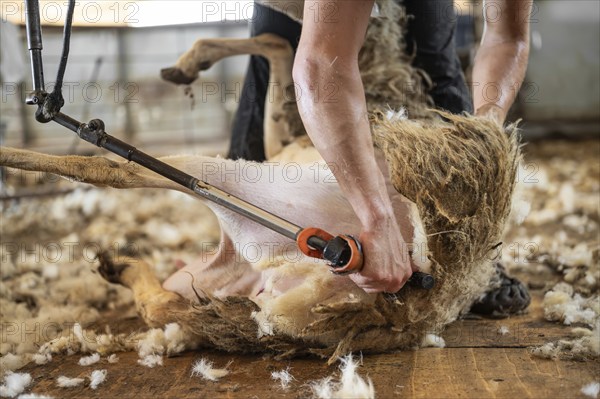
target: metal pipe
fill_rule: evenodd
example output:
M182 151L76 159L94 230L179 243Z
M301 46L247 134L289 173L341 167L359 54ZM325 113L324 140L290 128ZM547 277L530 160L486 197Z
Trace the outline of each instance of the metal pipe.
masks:
M34 91L37 93L41 93L45 91L44 82L44 78L42 56L41 52L43 48L42 43L42 35L40 19L39 4L38 0L26 0L26 26L28 46L30 52L32 73L33 85Z

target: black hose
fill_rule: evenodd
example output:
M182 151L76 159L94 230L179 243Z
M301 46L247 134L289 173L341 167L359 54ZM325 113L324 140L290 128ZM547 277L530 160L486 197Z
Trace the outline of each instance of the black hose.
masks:
M62 93L63 80L66 69L70 47L70 42L73 17L76 0L69 0L66 18L63 33L63 44L62 53L57 74L55 86L52 92L48 96L44 102L43 111L44 116L51 119L58 113L64 104L64 99Z

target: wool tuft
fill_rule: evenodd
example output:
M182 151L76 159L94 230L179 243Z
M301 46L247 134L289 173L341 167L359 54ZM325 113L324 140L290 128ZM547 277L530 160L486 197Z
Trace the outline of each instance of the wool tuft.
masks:
M137 361L140 365L150 368L153 368L157 366L163 366L163 357L160 355L155 354L153 355L148 355L142 358Z
M570 325L574 323L584 323L593 326L598 316L597 312L594 310L594 306L597 301L597 297L589 298L585 298L576 292L575 294L572 286L564 282L558 284L551 290L545 294L543 302L544 313L547 320L554 321L560 321L566 325Z
M96 363L100 361L100 355L97 353L95 353L89 356L80 358L78 364L82 366L89 366Z
M425 348L428 347L444 348L446 345L445 340L441 337L437 335L433 334L427 334L424 338L421 347Z
M282 390L283 389L288 389L291 382L294 378L289 371L290 370L289 366L286 370L275 371L271 373L271 377L272 379L280 382Z
M504 325L503 325L499 327L498 333L501 335L507 335L510 331L508 327Z
M595 327L592 331L585 329L577 329L574 334L580 336L580 338L572 339L565 339L554 342L550 342L538 347L531 348L531 353L535 356L548 359L552 359L585 360L592 359L600 357L600 320L598 320Z
M24 391L32 382L32 378L30 374L26 373L14 373L10 372L5 375L4 380L4 384L0 386L0 397L7 397L12 398L18 395Z
M341 376L339 382L335 382L332 376L326 378L320 381L312 383L311 386L314 396L320 399L338 398L343 399L349 398L371 399L375 399L375 392L371 378L364 379L356 372L358 365L353 359L352 353L340 359L341 364L340 366Z
M85 382L84 378L71 378L64 376L59 376L57 379L57 386L65 388L76 387L81 385Z
M581 392L585 395L595 399L597 398L600 391L600 383L598 382L592 382L582 387Z
M167 355L176 354L182 352L186 349L186 345L189 340L185 333L182 329L180 325L176 323L168 323L164 328L164 337L167 343Z
M193 365L192 369L191 376L199 376L205 379L212 381L216 381L225 376L229 375L229 370L225 369L221 369L213 368L213 363L203 358Z
M16 355L9 352L0 358L0 370L7 371L13 371L18 369L22 367L28 363L28 359L22 355Z
M90 378L90 388L94 390L101 384L104 383L107 377L107 370L103 369L104 370L95 370L91 373Z
M32 360L38 365L43 365L48 363L53 360L52 359L52 355L48 353L44 354L38 353L32 355Z
M116 354L112 354L107 357L108 364L109 363L113 364L118 362L119 360L118 356Z

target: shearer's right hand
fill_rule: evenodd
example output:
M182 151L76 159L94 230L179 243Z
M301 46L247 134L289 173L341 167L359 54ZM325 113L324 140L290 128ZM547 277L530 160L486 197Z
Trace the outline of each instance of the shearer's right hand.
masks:
M386 292L395 293L406 283L414 271L408 249L395 218L393 215L377 221L360 233L359 240L362 246L364 259L362 271L350 275L351 279L368 293Z

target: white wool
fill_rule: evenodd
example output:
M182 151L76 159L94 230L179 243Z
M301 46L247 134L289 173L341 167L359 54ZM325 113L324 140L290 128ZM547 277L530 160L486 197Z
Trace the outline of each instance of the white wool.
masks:
M517 177L513 197L512 196L510 215L511 219L518 225L522 224L531 211L531 203L527 197L526 192L529 187L520 177L524 176L528 173L523 164L521 162L518 168Z
M593 331L587 328L576 327L576 328L571 329L571 333L575 336L580 337L589 336L593 335Z
M160 221L155 219L152 219L147 222L143 228L143 230L149 237L151 239L162 242L164 245L171 246L175 246L179 244L182 240L182 234L176 227L169 223Z
M54 399L53 397L46 395L31 393L27 393L29 394L23 394L19 395L17 399Z
M10 372L5 375L4 380L4 384L0 386L0 397L9 397L11 398L16 396L23 392L32 382L32 378L30 374L26 373L14 373Z
M366 381L360 376L356 372L358 364L354 362L351 354L340 359L341 363L340 369L342 374L339 382L333 382L333 377L328 377L318 382L312 383L311 386L314 396L320 399L339 398L353 398L370 399L375 398L375 391L370 377Z
M597 226L593 226L593 222L588 216L584 215L571 214L566 216L562 220L562 224L574 230L579 234L583 234L587 231L592 231Z
M555 343L549 342L541 346L535 347L531 349L532 354L538 357L550 359L555 358L558 354L560 350Z
M597 299L587 299L576 293L574 295L572 287L565 283L559 283L550 291L545 294L543 302L543 306L546 319L552 321L562 321L564 325L569 325L580 322L593 326L594 322L598 315L591 306Z
M185 333L181 328L179 324L175 323L170 323L165 326L164 331L164 337L167 343L167 354L169 355L178 353L182 352L186 349L186 345L188 337Z
M272 322L268 320L268 316L262 312L253 311L251 314L251 318L254 319L257 324L258 328L257 336L260 338L264 336L270 336L274 335L273 324Z
M18 369L22 367L28 363L28 359L22 355L16 355L12 353L8 353L0 358L0 370L7 371L13 371Z
M213 368L213 363L203 358L193 365L192 369L191 376L200 376L205 379L212 381L216 381L221 378L229 374L229 370L225 369L219 369Z
M565 339L555 342L549 342L542 346L536 347L531 350L533 355L544 358L563 358L579 360L585 360L600 356L600 318L597 322L593 331L580 328L572 331L581 338L571 339L573 340Z
M95 370L91 373L90 378L90 388L94 390L101 384L106 380L107 374L107 370Z
M71 378L64 376L59 376L57 379L57 385L60 387L68 388L69 387L74 387L79 386L83 384L85 380L82 378Z
M32 354L32 360L38 365L42 365L46 364L51 361L52 361L52 355L49 353L41 354L43 353Z
M144 358L149 355L156 354L163 354L165 350L166 343L164 334L163 330L154 328L148 331L144 339L139 341L137 344L138 354L140 358Z
M409 219L413 227L413 242L411 245L411 257L414 264L418 267L421 272L427 273L431 273L431 262L428 256L429 251L427 244L428 239L416 204L411 204L409 215Z
M510 330L509 329L507 326L501 325L498 331L499 334L504 335L508 334Z
M400 108L399 110L395 111L390 108L386 112L386 119L391 122L406 120L408 118L406 109L404 108Z
M591 266L593 263L593 251L587 244L583 242L576 245L574 247L564 246L560 248L560 253L558 257L558 261L562 264L572 266Z
M42 276L47 280L54 280L58 278L59 274L59 270L58 265L57 265L53 263L45 265L42 271Z
M156 366L162 366L163 364L163 359L161 355L157 355L155 354L153 355L148 355L137 361L138 363L139 364L146 367L153 368Z
M592 398L597 398L600 391L600 383L598 382L593 382L586 385L581 389L581 393Z
M572 213L575 209L575 198L576 194L572 184L566 183L561 186L559 193L559 198L562 205L563 211L565 213Z
M97 353L95 353L89 356L80 358L79 363L79 365L84 366L89 366L96 363L100 361L100 355Z
M531 204L529 201L522 199L513 200L512 216L516 224L522 224L527 217L531 211Z
M107 357L107 361L112 364L116 363L120 360L119 359L116 354L111 354L111 355Z
M86 337L84 335L82 326L78 323L73 324L73 332L75 336L78 340L81 345L81 351L83 352L87 351L91 349L89 346L90 340Z
M427 334L424 338L422 342L421 347L425 348L426 347L431 347L444 348L446 344L445 345L445 340L441 337L437 335L433 334Z
M294 378L290 373L289 370L289 366L287 369L279 371L275 371L271 373L271 378L274 380L279 380L282 389L288 389L289 385Z

